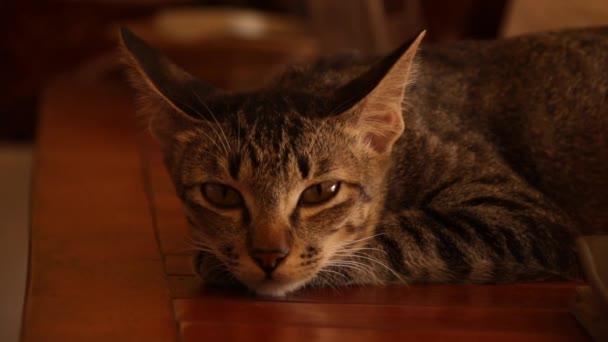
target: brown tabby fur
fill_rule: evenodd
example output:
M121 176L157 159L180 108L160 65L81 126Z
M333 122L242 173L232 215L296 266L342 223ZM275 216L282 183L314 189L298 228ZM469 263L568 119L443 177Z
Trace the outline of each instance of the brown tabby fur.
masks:
M606 232L608 224L608 27L539 34L491 42L465 42L419 49L414 59L422 35L382 59L345 55L326 58L307 66L293 67L273 85L252 93L225 93L191 77L125 29L122 34L125 51L134 70L133 77L144 99L142 109L150 120L151 130L161 143L168 168L200 249L195 263L205 282L219 285L242 284L259 294L281 295L304 286L335 286L397 282L476 282L487 283L577 278L581 275L572 240L577 234ZM227 184L239 192L245 203L237 209L218 208L201 195L201 185L208 182ZM300 194L308 187L324 181L340 181L340 188L335 197L316 206L300 206ZM265 273L252 257L252 249L287 250L287 256L272 273Z

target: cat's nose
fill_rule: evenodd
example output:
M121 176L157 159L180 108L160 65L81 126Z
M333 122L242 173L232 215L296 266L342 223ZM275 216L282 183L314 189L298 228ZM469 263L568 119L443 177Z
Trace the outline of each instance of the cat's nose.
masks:
M264 250L256 249L250 252L253 259L269 277L275 269L284 261L287 256L289 251L284 249L268 250Z

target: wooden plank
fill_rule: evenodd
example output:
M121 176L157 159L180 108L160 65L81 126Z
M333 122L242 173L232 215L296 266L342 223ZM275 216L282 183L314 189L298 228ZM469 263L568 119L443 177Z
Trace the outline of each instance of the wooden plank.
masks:
M195 275L194 271L194 267L192 261L192 254L186 254L182 255L165 255L165 273L169 276L181 276L188 275L192 276Z
M259 325L243 324L198 322L194 323L188 322L180 325L183 342L214 341L282 342L286 341L295 342L308 342L312 341L327 342L341 341L356 342L401 341L444 341L463 342L478 341L507 342L565 342L586 341L577 337L561 335L557 333L540 334L536 333L492 332L451 331L442 329L424 330L417 329L411 330L389 330L319 327L289 326Z
M172 276L168 276L168 280L170 292L172 298L191 298L196 297L200 294L202 286L201 280L197 276L191 275L174 275Z
M485 285L430 284L426 285L399 286L401 285L385 286L355 287L337 290L333 289L310 289L292 294L286 298L291 301L321 302L360 304L389 303L399 305L438 306L501 307L528 308L538 308L562 310L566 308L575 291L574 283L569 286L554 286L542 284L536 284L528 286L506 285Z
M558 331L561 335L585 338L583 332L571 315L565 310L506 308L490 308L443 306L420 306L390 305L382 302L372 305L349 304L273 302L232 300L228 299L218 300L207 300L203 298L174 300L176 316L180 322L225 322L272 326L293 325L319 327L331 327L388 330L432 329L465 331L529 333L548 334Z
M575 283L566 283L570 286L553 286L553 284L534 284L525 286L515 285L451 285L439 284L435 285L389 286L368 286L333 289L324 288L318 289L304 289L284 297L274 298L267 297L263 298L239 290L229 289L205 288L198 277L171 276L170 287L181 294L178 298L196 298L201 301L207 301L216 298L230 298L243 301L262 301L320 303L351 304L383 304L417 306L446 306L493 308L550 309L563 311L567 308L575 292Z
M154 233L148 200L145 195L138 141L138 131L133 110L125 96L126 89L117 84L81 84L66 79L55 83L46 90L41 102L40 120L31 207L31 251L28 289L24 318L23 341L176 341L177 331L171 309L162 261Z
M188 226L185 218L183 206L177 197L169 176L162 161L162 156L158 144L148 135L142 142L145 158L144 162L150 189L150 195L153 205L154 216L161 250L164 255L191 255L193 249L188 237Z

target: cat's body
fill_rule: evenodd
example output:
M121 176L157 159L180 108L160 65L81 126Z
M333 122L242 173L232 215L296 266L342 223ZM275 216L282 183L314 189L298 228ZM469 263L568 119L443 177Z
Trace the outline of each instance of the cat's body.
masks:
M428 76L421 78L414 88L411 105L425 121L430 130L442 136L461 135L467 131L474 131L484 136L509 166L531 185L546 194L579 220L581 232L590 233L608 230L608 115L608 28L547 34L478 44L464 43L450 47L421 50L420 58ZM454 122L456 116L461 123Z
M164 145L166 159L179 195L185 202L194 233L206 247L197 258L197 270L212 283L238 280L260 294L282 294L307 284L311 286L408 282L495 282L573 278L580 275L573 244L576 234L608 231L608 27L531 36L496 42L467 42L419 50L417 73L411 63L420 38L380 61L344 56L331 58L288 72L272 87L248 94L224 94L179 73L177 77L158 76L166 68L147 65L137 57L140 42L127 37L126 46L135 56L136 67L151 81L158 107L172 115L152 115L152 129Z

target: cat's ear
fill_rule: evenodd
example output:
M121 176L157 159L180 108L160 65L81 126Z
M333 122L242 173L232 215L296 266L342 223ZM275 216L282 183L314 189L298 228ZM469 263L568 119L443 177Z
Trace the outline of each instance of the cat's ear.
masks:
M340 89L336 98L345 98L349 109L340 115L347 119L351 128L374 150L379 153L386 153L390 152L394 143L404 131L404 124L402 110L406 89L409 84L414 81L415 65L415 55L421 41L425 34L424 30L414 38L401 46L372 66L369 70Z
M155 107L149 118L151 131L158 137L167 134L176 129L175 125L184 124L197 120L206 119L201 111L196 109L201 107L202 98L218 91L213 87L197 79L179 67L157 50L149 45L126 28L120 28L120 38L126 61L132 69L130 77L143 98L143 106Z

